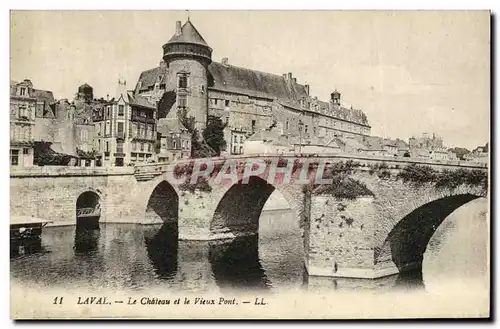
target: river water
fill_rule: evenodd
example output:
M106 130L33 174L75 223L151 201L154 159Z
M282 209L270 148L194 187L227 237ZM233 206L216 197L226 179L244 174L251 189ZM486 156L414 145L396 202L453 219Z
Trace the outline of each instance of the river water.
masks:
M479 199L459 209L447 218L438 229L430 242L424 258L422 273L411 273L405 276L397 275L377 280L361 280L308 277L303 265L304 252L299 228L289 210L264 211L261 217L258 237L238 240L230 244L212 242L176 241L174 232L168 227L101 223L99 230L77 232L75 226L43 228L41 245L19 247L11 253L10 270L12 283L28 288L41 289L48 287L68 289L75 287L92 291L106 290L139 292L144 290L205 292L237 289L249 291L261 290L276 291L305 290L354 290L363 289L377 292L414 289L434 292L452 284L455 289L481 289L488 292L488 225L485 212L487 200Z

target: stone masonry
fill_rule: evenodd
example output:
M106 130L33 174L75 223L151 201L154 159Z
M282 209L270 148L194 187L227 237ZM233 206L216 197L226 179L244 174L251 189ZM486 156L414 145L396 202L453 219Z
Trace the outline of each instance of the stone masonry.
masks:
M437 189L431 184L411 185L395 177L405 163L393 164L394 160L389 160L390 176L381 178L375 173L370 173L367 166L359 166L349 177L361 183L373 194L352 199L340 199L332 195L311 193L303 185L285 184L268 184L263 179L255 177L249 184L221 184L209 179L206 189L187 189L170 181L173 172L167 172L166 163L135 168L106 169L42 167L11 171L11 193L10 204L12 216L30 216L54 221L53 225L76 225L76 201L82 193L90 191L98 195L101 208L100 222L137 223L143 224L164 223L176 224L179 240L209 240L232 239L240 236L257 234L260 214L267 199L276 188L287 201L303 232L305 256L305 265L310 275L338 277L376 278L419 267L428 241L441 222L454 210L474 199L486 196L484 191L477 187L461 185L453 189ZM363 164L380 163L380 159L358 159ZM328 160L332 162L347 160L342 158ZM243 162L244 158L235 157L236 161ZM433 164L436 168L443 165ZM482 168L464 168L486 170Z

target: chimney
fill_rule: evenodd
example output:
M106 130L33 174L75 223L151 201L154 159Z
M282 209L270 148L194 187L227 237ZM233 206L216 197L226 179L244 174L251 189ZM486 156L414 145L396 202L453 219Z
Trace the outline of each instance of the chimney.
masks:
M285 72L283 75L283 78L286 82L287 78L287 74Z
M181 21L176 21L176 28L175 35L177 36L181 34Z
M288 80L292 80L293 76L291 72L289 72L288 75Z
M221 63L226 66L228 65L228 59L229 58L225 57L223 59L222 57Z
M309 96L310 94L310 88L309 84L305 84L304 87L307 95Z
M293 82L296 83L297 81L297 79L295 78L293 78Z

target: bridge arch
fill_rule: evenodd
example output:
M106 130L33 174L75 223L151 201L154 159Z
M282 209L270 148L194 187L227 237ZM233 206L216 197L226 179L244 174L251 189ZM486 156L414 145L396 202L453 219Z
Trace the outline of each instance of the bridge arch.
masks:
M259 219L264 206L272 193L276 190L284 197L298 222L301 218L302 213L301 208L303 200L300 200L301 192L293 191L293 186L277 185L270 184L265 180L256 176L252 176L247 184L242 184L241 181L229 187L222 192L220 200L215 208L210 225L210 231L213 238L233 237L257 234L259 225Z
M150 193L146 196L145 217L146 223L177 223L179 214L179 197L174 187L170 183L165 180L162 180L156 184Z
M480 195L465 193L464 194L450 195L442 197L424 204L407 214L394 226L385 239L383 245L379 248L375 248L375 267L392 262L397 269L399 273L414 271L421 271L425 251L434 233L447 217L459 208L481 197Z
M85 191L81 192L78 196L76 200L75 213L77 225L77 229L80 228L98 228L101 215L103 211L102 202L102 195L99 190L91 189L86 189Z

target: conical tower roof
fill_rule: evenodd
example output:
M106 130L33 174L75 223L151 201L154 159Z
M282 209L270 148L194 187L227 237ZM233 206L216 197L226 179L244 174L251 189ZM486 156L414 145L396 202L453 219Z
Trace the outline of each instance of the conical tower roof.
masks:
M191 22L189 19L181 28L180 33L176 33L166 44L179 43L185 43L196 44L204 46L210 48L206 42L198 31Z

